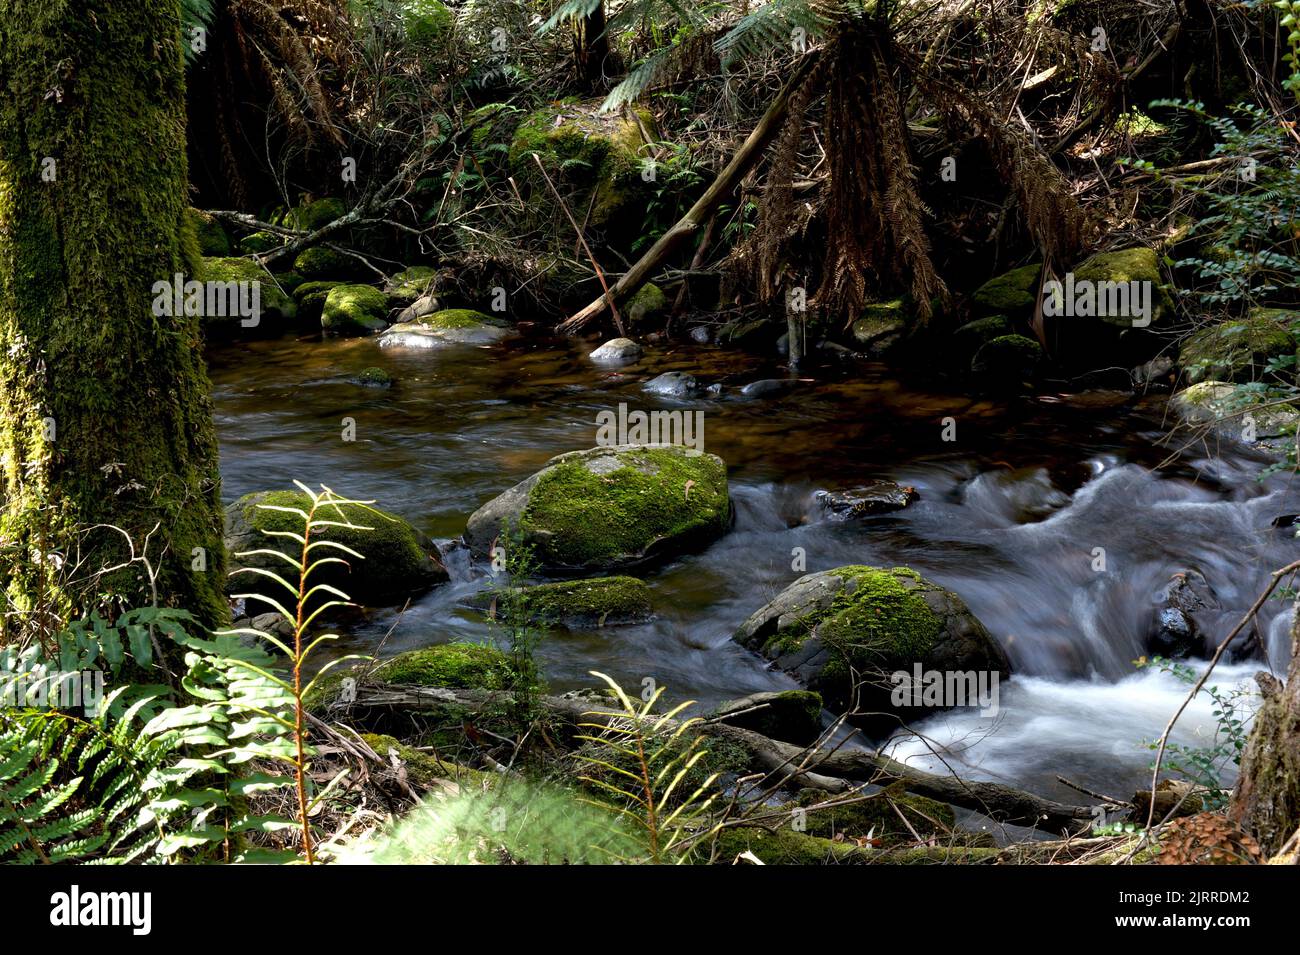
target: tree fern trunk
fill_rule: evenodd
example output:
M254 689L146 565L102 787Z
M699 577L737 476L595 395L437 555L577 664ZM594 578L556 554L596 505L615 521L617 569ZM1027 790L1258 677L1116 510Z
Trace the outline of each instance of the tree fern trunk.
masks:
M209 625L226 617L216 445L197 317L154 317L152 285L180 273L191 278L198 259L194 236L184 225L187 179L179 0L0 0L0 264L0 582L17 608L32 611L53 586L59 612L81 609L97 594L146 605L157 591L160 602L184 606ZM156 582L139 562L107 575L96 572L129 558L123 534L93 525L120 527L151 561ZM57 551L68 557L61 570L36 556Z

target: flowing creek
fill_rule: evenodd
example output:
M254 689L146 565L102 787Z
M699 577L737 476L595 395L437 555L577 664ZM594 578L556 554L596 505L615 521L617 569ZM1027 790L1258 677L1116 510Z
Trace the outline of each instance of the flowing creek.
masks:
M312 341L284 339L216 346L210 357L226 499L299 481L369 500L401 515L440 543L459 536L470 513L562 452L594 446L597 414L625 402L633 409L685 407L644 393L640 384L662 371L681 370L724 386L720 396L689 403L704 412L704 448L729 463L735 529L706 550L647 572L660 617L647 625L549 633L537 651L544 674L556 690L593 685L589 670L603 670L634 690L649 676L675 696L709 703L795 684L729 639L743 620L797 577L792 554L803 547L809 572L850 564L907 565L958 593L1008 651L1015 674L1002 684L996 718L967 709L934 716L919 725L961 775L1006 782L1071 802L1079 800L1056 776L1123 797L1142 785L1152 755L1143 742L1157 737L1188 689L1174 677L1133 667L1146 648L1162 592L1176 572L1198 569L1216 592L1223 609L1200 619L1210 646L1229 631L1267 583L1270 572L1300 555L1292 530L1274 527L1275 518L1300 513L1300 492L1284 475L1260 482L1264 459L1243 447L1186 448L1160 443L1167 431L1163 399L1152 397L1120 405L1052 395L1007 401L915 390L871 366L765 398L742 398L738 386L782 373L754 356L705 347L649 350L641 362L611 373L586 360L589 344L529 337L485 349L381 350L373 339ZM376 610L345 632L338 651L373 652L391 627L382 655L449 640L492 640L493 628L459 603L488 579L457 550L448 561L452 582L414 600L399 620L396 608ZM815 489L851 486L884 478L914 486L921 497L906 510L851 522L826 521L812 499ZM1261 612L1254 658L1222 664L1211 683L1227 689L1271 662L1275 671L1285 663L1288 613L1276 599ZM1202 698L1181 718L1177 742L1203 746L1215 733L1210 703ZM398 379L390 390L360 387L347 379L376 364ZM920 743L908 742L895 751L932 770L942 766ZM345 416L356 421L356 441L341 440ZM945 416L956 421L956 441L941 440ZM1104 548L1106 570L1095 570L1097 548Z

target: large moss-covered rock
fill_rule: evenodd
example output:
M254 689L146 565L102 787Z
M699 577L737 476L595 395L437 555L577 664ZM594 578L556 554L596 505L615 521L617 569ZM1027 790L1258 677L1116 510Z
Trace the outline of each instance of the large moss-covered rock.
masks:
M360 554L360 558L331 547L312 550L312 558L337 557L347 562L323 564L308 578L311 584L327 583L341 590L359 604L377 606L393 603L447 579L447 573L437 559L437 550L400 517L356 505L343 505L318 511L317 519L351 522L356 527L327 527L314 532L315 539L336 542ZM298 559L301 545L287 538L268 536L265 531L291 531L302 534L303 517L277 508L309 509L308 497L300 491L268 491L244 495L227 508L225 516L226 547L232 568L253 567L292 577L296 572L287 562L266 553L241 557L237 554L262 549L276 550ZM286 597L279 585L257 574L233 574L227 590L239 593L264 593L283 601Z
M646 283L625 303L624 312L634 327L643 327L667 315L670 303L664 292L655 283Z
M222 257L230 255L231 247L229 236L219 221L209 213L190 207L186 212L186 217L189 224L194 229L201 253L205 256Z
M553 582L515 588L503 596L530 620L546 625L557 625L569 627L602 627L644 622L653 616L652 595L644 581L630 576L611 576L599 578ZM499 609L502 595L489 592L480 596L475 602L480 605L490 603Z
M1189 336L1180 349L1179 362L1187 379L1192 382L1210 379L1241 382L1257 380L1263 378L1270 359L1296 354L1297 343L1293 330L1300 321L1300 311L1255 308L1245 318L1205 327Z
M1015 384L1033 377L1044 358L1043 349L1037 341L1017 334L994 337L979 347L972 359L971 368L973 373L1009 384Z
M1198 430L1206 429L1215 436L1232 440L1277 446L1282 439L1290 440L1300 422L1300 411L1290 404L1274 404L1256 391L1244 390L1229 382L1207 380L1191 385L1173 396L1170 404L1185 426Z
M1033 263L1002 274L985 283L973 293L972 300L977 311L982 314L1016 315L1033 309L1037 300L1041 263Z
M533 547L535 557L546 571L606 570L666 558L715 539L727 530L732 516L724 461L714 455L693 453L682 447L651 447L627 445L592 449L557 456L542 470L484 505L469 518L465 538L476 554L487 555L492 544L507 528Z
M371 286L346 284L333 287L327 292L321 315L321 327L326 333L336 335L365 335L378 332L388 327L388 312L387 299L383 292Z
M312 246L299 253L293 263L293 270L308 280L346 280L366 277L366 269L357 259L325 246Z
M467 689L505 689L511 682L511 670L508 658L499 650L487 644L456 642L400 653L374 670L371 679L377 683L401 686L422 686Z
M282 237L274 233L266 231L258 231L243 237L239 243L240 251L246 254L264 254L284 245Z
M296 306L293 300L284 290L275 277L251 259L235 257L204 257L198 278L206 282L258 282L261 313L258 327L274 327L282 325L294 319L296 315ZM238 327L242 318L237 315L224 316L203 316L204 324Z
M281 224L289 228L310 232L319 229L343 216L347 210L342 200L333 198L326 198L305 202L285 214Z
M731 725L752 730L770 738L801 745L810 745L821 735L823 703L820 694L805 690L789 690L783 691L754 693L740 699L728 701L718 706L711 715L712 719Z
M481 345L494 343L510 336L513 331L509 321L470 309L445 309L395 324L381 336L379 343L382 347L433 348L459 344Z
M531 155L537 154L551 177L590 195L593 182L595 196L580 203L583 208L590 204L589 224L598 228L609 226L616 215L648 195L649 185L642 179L643 157L647 156L641 124L654 135L654 115L639 107L636 115L599 112L600 101L580 102L571 99L557 102L529 114L516 128L507 160L521 182L532 184L535 192L549 202L549 194Z
M724 828L716 837L716 862L729 866L745 853L751 854L765 865L837 865L868 864L871 860L870 850L859 847L856 843L832 840L799 832L788 824L772 828L757 826Z
M740 644L763 654L810 689L817 690L832 708L844 708L850 703L855 678L861 682L858 708L864 712L894 712L908 717L943 707L893 706L890 675L902 670L910 675L918 663L924 671L970 671L1007 676L1010 667L1003 650L958 596L905 567L887 568L853 565L803 576L747 620L733 636Z
M1150 325L1156 325L1165 315L1172 313L1172 302L1164 284L1157 253L1152 248L1136 247L1093 255L1072 270L1076 288L1083 282L1092 283L1094 289L1102 283L1148 283L1150 291ZM1126 328L1133 325L1133 315L1107 315L1097 317L1109 324Z
M992 315L965 324L956 329L952 335L952 352L964 358L972 358L980 347L993 339L1012 334L1013 326L1005 315Z

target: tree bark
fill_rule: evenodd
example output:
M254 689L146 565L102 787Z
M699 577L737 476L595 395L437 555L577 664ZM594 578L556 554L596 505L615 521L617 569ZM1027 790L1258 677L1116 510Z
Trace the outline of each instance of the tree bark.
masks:
M566 333L576 332L601 315L613 304L617 305L642 287L671 254L699 230L757 162L765 149L779 131L788 109L790 96L807 78L818 57L818 51L812 51L799 60L792 75L749 136L701 197L620 279L607 295L603 295L563 322L558 329Z
M1266 855L1273 856L1300 830L1300 606L1298 602L1291 630L1291 658L1285 685L1266 672L1258 674L1256 680L1262 692L1263 702L1256 716L1242 760L1238 783L1229 811L1230 818L1255 838Z
M0 581L12 603L5 610L31 611L54 594L59 616L82 612L100 598L144 607L153 601L185 607L210 626L227 618L216 441L197 316L154 316L154 282L195 277L197 241L185 222L187 178L184 77L178 0L0 0L0 258L0 561ZM103 571L142 554L148 558L112 572ZM40 556L64 554L62 567Z

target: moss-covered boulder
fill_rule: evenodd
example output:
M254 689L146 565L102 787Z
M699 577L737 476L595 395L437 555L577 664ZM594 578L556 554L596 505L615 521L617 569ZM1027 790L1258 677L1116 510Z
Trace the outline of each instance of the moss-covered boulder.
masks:
M1010 384L1014 384L1033 378L1044 359L1043 349L1038 342L1023 335L1011 334L994 337L979 347L971 361L971 371L975 374Z
M305 281L296 288L292 294L297 304L299 320L304 324L314 324L320 321L326 299L330 290L345 283L338 281Z
M739 643L766 656L808 688L819 691L832 709L844 709L851 701L855 680L860 682L857 708L864 713L883 712L912 717L947 707L936 705L913 706L911 697L904 698L904 705L895 705L892 698L896 684L893 675L904 671L910 678L918 664L923 671L957 672L1007 676L1010 666L1003 650L958 596L904 567L887 568L853 565L803 576L753 615L733 635Z
M381 331L388 327L388 310L387 299L384 293L372 286L346 284L333 287L327 292L321 314L321 327L324 332L333 335L367 335Z
M967 359L972 358L981 346L994 339L1013 334L1013 325L1005 315L992 315L962 325L952 333L952 353Z
M725 463L715 455L694 453L685 448L624 445L573 452L553 458L545 468L478 509L469 519L465 537L475 554L487 556L493 542L504 532L521 534L544 571L575 572L629 567L672 556L714 540L729 528L731 513Z
M646 283L624 304L624 312L634 327L645 327L665 317L671 304L663 291L653 283Z
M972 300L975 310L982 315L1018 315L1032 310L1037 302L1041 263L1034 263L1009 271L988 281L973 293Z
M391 309L404 309L410 306L430 289L437 277L437 270L428 266L413 266L396 273L387 280L384 289Z
M872 357L881 358L902 341L908 327L908 314L904 300L896 299L885 302L868 304L864 309L860 318L853 323L850 330L855 345Z
M206 282L257 282L261 313L257 326L244 326L249 330L281 327L296 317L296 306L293 299L286 293L276 277L252 260L238 257L204 257L199 272L199 280ZM205 326L236 329L240 327L243 318L235 313L227 316L205 315L202 320Z
M308 232L317 230L342 217L348 210L342 200L334 198L324 198L305 202L284 214L281 224L286 227Z
M389 372L382 368L376 366L372 366L364 369L349 379L352 383L363 387L382 388L390 388L396 381Z
M823 703L820 694L805 690L788 690L784 691L754 693L742 698L725 702L715 709L710 718L730 725L752 730L770 738L805 746L813 742L821 735Z
M317 513L318 519L350 522L356 527L328 527L314 532L315 539L335 542L360 554L360 558L331 547L312 550L313 559L330 556L341 558L346 564L330 563L320 566L309 579L312 584L327 583L341 590L361 605L385 606L446 580L448 575L437 559L437 550L403 519L358 505L343 505ZM292 577L293 569L287 562L266 553L240 557L239 553L257 550L277 550L298 560L300 545L288 538L268 536L265 531L291 531L301 534L304 520L297 514L275 508L306 509L311 505L306 495L298 491L268 491L244 495L227 508L225 514L225 542L233 570L242 567L253 567ZM227 588L230 593L265 593L284 600L280 586L256 573L232 574Z
M1240 388L1231 382L1208 380L1191 385L1174 395L1170 404L1184 426L1197 431L1206 431L1219 438L1276 447L1284 440L1289 442L1300 424L1300 410L1290 404L1275 404L1257 391Z
M452 345L482 345L494 343L510 336L513 332L512 326L504 319L469 309L445 309L392 325L381 337L379 343L383 347L416 348L434 348Z
M504 689L510 685L512 673L508 659L503 652L487 644L455 642L405 652L395 656L375 669L369 679L376 683L400 686L421 686L466 689Z
M1208 326L1195 332L1184 341L1179 354L1179 363L1186 378L1192 383L1210 379L1241 382L1254 381L1263 378L1271 359L1297 354L1297 341L1293 330L1300 322L1300 311L1255 308L1245 318Z
M617 216L648 197L651 185L642 178L643 158L649 158L642 126L654 137L655 124L652 113L638 106L636 115L622 112L600 113L600 99L584 103L570 98L542 108L526 116L516 128L508 156L509 165L520 182L531 188L540 201L550 205L549 193L532 156L536 153L552 179L581 194L575 208L590 208L589 223L598 229L611 225Z
M1149 323L1154 327L1167 315L1172 313L1172 302L1163 280L1159 258L1154 249L1137 247L1093 255L1072 270L1076 289L1085 282L1095 289L1105 283L1145 283L1150 292L1150 308ZM1133 327L1134 315L1110 314L1097 317L1108 324L1123 328Z
M218 257L230 256L231 250L231 243L228 235L218 219L206 212L192 207L186 210L186 218L189 225L194 229L201 254L205 256Z
M836 841L803 833L786 824L775 828L761 826L727 827L717 834L715 845L715 860L718 864L729 865L734 863L745 853L751 854L765 865L837 865L868 864L871 860L871 851L849 841Z
M553 582L515 588L504 595L513 612L521 612L527 619L541 624L580 628L594 628L645 622L653 617L653 600L649 589L643 580L627 576L611 576L598 578ZM479 596L474 603L479 606L488 606L500 612L503 595L489 592Z
M312 246L299 253L293 263L293 270L308 280L348 280L368 277L367 271L359 261L353 257L324 246Z
M265 231L258 231L243 237L239 242L240 251L245 254L263 254L278 248L284 244L282 237L274 233Z

